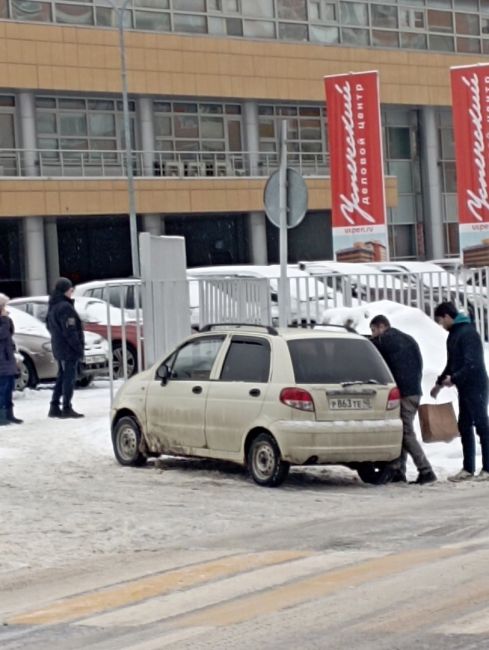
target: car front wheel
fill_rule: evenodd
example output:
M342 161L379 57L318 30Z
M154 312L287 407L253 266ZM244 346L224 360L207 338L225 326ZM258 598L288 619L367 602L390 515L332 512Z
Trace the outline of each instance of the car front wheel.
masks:
M141 434L139 426L135 418L131 416L124 416L114 425L112 437L114 453L117 460L122 466L142 466L146 463L147 457L140 452Z
M288 475L289 469L289 463L282 460L279 448L274 438L269 433L261 433L251 443L248 454L248 468L254 481L260 486L275 487L281 485Z
M19 374L16 380L15 390L22 391L27 388L35 388L38 382L37 375L35 368L32 362L25 354L21 353L22 361L19 365Z

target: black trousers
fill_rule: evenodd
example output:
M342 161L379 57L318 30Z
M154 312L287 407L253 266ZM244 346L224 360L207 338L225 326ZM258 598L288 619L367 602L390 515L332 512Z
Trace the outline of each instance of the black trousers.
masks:
M51 400L52 405L58 406L62 396L62 405L64 409L70 409L76 380L78 363L78 360L69 360L67 361L58 361L59 367L58 373Z
M459 389L459 413L458 424L462 442L464 462L463 466L465 470L471 473L475 473L475 461L476 453L474 431L474 427L480 440L482 457L482 468L489 473L489 428L488 405L488 394L487 389L472 392L464 391Z

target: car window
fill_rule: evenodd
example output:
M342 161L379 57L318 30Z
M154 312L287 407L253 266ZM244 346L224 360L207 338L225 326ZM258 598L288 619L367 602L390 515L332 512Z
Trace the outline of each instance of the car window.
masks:
M48 306L48 304L42 303L44 304L34 303L33 306L33 312L32 312L34 316L43 322L46 322L47 318Z
M108 302L115 307L121 308L124 304L126 296L126 287L122 286L113 286L111 287L107 287L104 292L104 299Z
M103 289L104 288L100 287L87 291L86 294L87 295L95 298L102 299L103 293Z
M29 313L29 307L27 303L11 303L16 309Z
M167 364L170 368L170 380L204 380L209 379L213 364L225 337L223 336L215 336L217 337L203 338L187 343L184 347L180 348Z
M268 341L258 338L234 336L232 340L224 362L220 378L221 381L232 381L255 382L263 383L268 381L270 368L270 346Z
M340 383L352 381L366 382L372 380L382 384L393 382L391 374L377 350L370 341L359 339L317 338L315 339L298 339L288 341L295 377L297 383Z

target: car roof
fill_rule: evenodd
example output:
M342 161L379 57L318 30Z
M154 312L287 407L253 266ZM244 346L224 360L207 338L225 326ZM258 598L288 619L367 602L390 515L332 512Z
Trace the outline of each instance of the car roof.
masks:
M138 278L122 278L118 279L97 280L81 283L75 285L75 291L78 289L85 289L102 287L109 286L132 285L137 285L141 284L141 280Z
M277 336L286 340L292 340L318 338L357 339L365 340L364 336L340 326L330 325L322 325L313 329L309 328L276 328L252 324L216 324L213 326L211 325L209 330L200 332L195 335L231 334L238 335L261 335L273 337Z

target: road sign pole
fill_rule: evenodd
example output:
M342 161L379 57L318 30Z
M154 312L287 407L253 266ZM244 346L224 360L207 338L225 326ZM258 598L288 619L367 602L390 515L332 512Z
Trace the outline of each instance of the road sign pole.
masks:
M280 154L279 183L279 205L280 223L279 246L280 268L279 297L279 327L287 327L288 321L288 298L287 275L288 250L287 231L287 127L287 120L282 120L281 125Z

